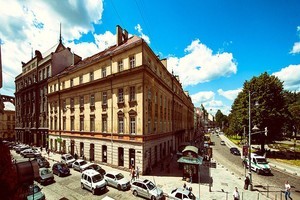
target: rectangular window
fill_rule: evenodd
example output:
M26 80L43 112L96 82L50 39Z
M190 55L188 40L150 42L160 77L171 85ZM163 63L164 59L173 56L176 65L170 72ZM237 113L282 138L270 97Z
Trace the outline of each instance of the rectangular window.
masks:
M107 132L107 117L102 117L102 132L105 132L103 133Z
M71 123L71 130L74 131L75 130L74 127L75 129L74 125L75 121L75 117L73 116L71 116L70 121L71 119L70 125Z
M121 61L118 61L118 72L124 71L123 70L123 60L119 60Z
M131 86L133 87L130 87L130 101L135 101L136 97L135 99L135 86Z
M74 98L71 98L70 101L70 105L71 109L74 109Z
M90 81L93 81L94 79L94 72L90 72Z
M80 131L84 131L84 116L81 115L80 118Z
M66 100L64 98L62 104L63 112L66 112Z
M102 77L106 77L106 67L103 67L102 70Z
M90 106L93 107L95 106L95 96L93 93L90 97Z
M84 96L80 96L80 107L81 109L84 108Z
M73 79L70 79L70 87L73 87L74 86Z
M123 88L119 88L118 91L118 103L120 103L124 102L123 92Z
M130 117L130 134L136 134L136 122L135 117Z
M83 75L80 75L79 79L79 83L82 84L83 82Z
M63 130L66 130L66 117L63 117Z
M51 116L50 121L50 129L53 130L53 118Z
M55 117L54 120L54 130L58 130L57 127L57 117Z
M106 105L107 103L107 92L102 92L102 99L103 105Z
M48 65L47 70L47 77L50 77L50 67Z
M123 116L119 116L118 119L118 133L125 133L123 132L124 130L124 120Z
M130 64L130 68L134 68L135 66L135 57L133 56L132 55L129 59Z
M62 84L62 89L65 89L65 81L63 81Z
M96 116L92 115L90 117L90 131L93 132L95 131L95 117Z

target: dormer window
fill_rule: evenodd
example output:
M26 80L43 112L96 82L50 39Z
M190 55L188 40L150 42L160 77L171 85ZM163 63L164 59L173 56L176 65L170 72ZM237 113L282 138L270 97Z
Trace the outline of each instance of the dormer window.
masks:
M121 61L118 61L118 72L124 71L123 70L123 60L119 60Z
M134 68L136 66L135 62L135 58L136 57L132 56L128 58L130 59L129 60L130 68Z

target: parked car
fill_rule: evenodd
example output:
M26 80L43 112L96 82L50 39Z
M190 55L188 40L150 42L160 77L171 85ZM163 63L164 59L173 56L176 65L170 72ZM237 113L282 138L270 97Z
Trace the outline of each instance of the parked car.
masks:
M199 198L195 197L195 196L190 190L181 188L177 188L173 190L168 194L169 199L180 200L199 200Z
M154 183L146 179L144 180L142 180L138 179L140 180L135 180L131 185L131 190L135 196L141 196L145 198L153 200L154 199L162 199L163 197L163 192L161 188L156 187Z
M221 140L220 144L223 145L225 145L225 141Z
M130 182L129 180L125 178L123 174L118 172L107 172L104 176L104 178L108 185L115 187L119 190L126 190L130 188Z
M73 161L72 167L73 169L78 171L81 172L90 164L84 160L80 159L77 159L74 163Z
M48 162L49 161L44 158L46 157L38 156L33 160L36 160L40 168L44 168L42 167L47 168L51 167L50 166L50 163Z
M35 185L31 185L30 184L29 189L28 195L26 199L29 200L45 200L46 198L45 199L45 194L40 190L42 190L38 185L34 184Z
M41 156L41 153L35 150L31 149L26 149L20 152L20 154L25 158L33 158L39 156Z
M66 176L70 175L70 170L66 164L65 163L57 162L59 163L54 163L52 167L53 174L55 174L60 177L62 176Z
M81 188L83 189L85 188L91 191L94 195L96 192L106 190L106 186L107 184L102 175L96 171L92 169L88 169L83 172L81 176Z
M21 146L17 146L15 149L16 153L20 154L20 152L26 149L30 149L32 147L25 145L19 145Z
M39 177L37 178L37 182L42 183L40 184L52 183L54 180L53 172L48 168L40 168L39 171Z
M232 154L240 156L241 154L238 148L234 147L230 148L230 151Z
M65 165L66 163L68 167L72 167L73 162L75 162L75 161L74 157L70 154L64 154L62 155L61 156L61 162L65 163Z
M102 175L104 176L106 173L106 171L98 164L94 163L90 163L88 166L83 169L84 171L89 169L93 169L98 172Z

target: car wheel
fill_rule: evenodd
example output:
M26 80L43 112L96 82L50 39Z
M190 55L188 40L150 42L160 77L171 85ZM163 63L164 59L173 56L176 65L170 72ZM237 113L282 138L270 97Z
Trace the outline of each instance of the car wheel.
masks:
M151 196L151 200L155 200L157 199L153 196Z
M93 196L95 193L95 189L93 187L92 192Z
M138 196L138 192L135 190L134 189L133 194L134 196Z
M82 182L81 184L81 188L84 189L84 186Z
M118 184L117 186L118 190L121 190L121 185Z

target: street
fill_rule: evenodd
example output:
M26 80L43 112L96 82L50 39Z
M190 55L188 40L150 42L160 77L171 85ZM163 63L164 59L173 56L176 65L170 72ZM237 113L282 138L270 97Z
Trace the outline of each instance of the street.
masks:
M254 190L258 190L267 195L267 188L269 188L269 197L280 199L281 194L283 199L285 195L279 191L284 191L284 185L286 180L288 180L292 187L292 197L295 199L300 199L300 177L283 172L278 170L271 167L272 173L271 175L259 175L252 171L253 186ZM241 157L231 154L228 146L224 145L220 145L221 139L212 133L212 142L216 143L213 147L213 158L218 161L221 165L225 166L230 171L243 179L245 177L245 168L243 167ZM249 173L247 168L246 173Z

